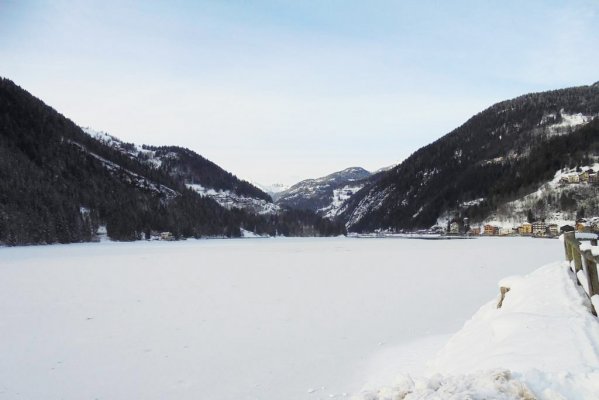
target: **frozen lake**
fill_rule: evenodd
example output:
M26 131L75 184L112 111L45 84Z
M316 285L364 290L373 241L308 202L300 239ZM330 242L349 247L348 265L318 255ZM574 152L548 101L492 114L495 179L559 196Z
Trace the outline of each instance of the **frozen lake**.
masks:
M443 241L333 238L329 239L264 239L82 244L0 249L0 399L278 399L292 400L338 397L359 391L366 383L387 379L399 368L416 368L481 306L498 294L497 281L508 275L525 274L549 262L563 259L563 247L558 240L511 238Z

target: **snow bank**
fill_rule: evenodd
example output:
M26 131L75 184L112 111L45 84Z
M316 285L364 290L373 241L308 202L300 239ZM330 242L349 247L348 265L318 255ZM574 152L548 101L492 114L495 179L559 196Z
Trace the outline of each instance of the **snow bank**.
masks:
M599 395L599 322L590 312L589 301L573 280L573 276L566 263L554 263L541 268L524 277L512 277L501 281L500 286L510 287L501 307L497 309L497 299L483 306L445 346L429 364L425 374L417 379L406 374L400 375L392 386L373 392L366 392L361 395L363 399L457 399L472 398L557 400L562 399L597 399Z

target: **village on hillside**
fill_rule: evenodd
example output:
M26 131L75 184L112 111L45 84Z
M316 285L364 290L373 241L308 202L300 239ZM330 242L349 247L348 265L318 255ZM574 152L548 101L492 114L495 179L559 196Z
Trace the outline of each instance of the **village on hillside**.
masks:
M550 222L540 221L526 222L509 227L489 224L470 226L467 217L462 221L453 220L447 224L446 228L436 225L429 229L412 232L402 232L380 231L374 233L379 236L410 235L434 236L459 237L469 237L486 236L505 237L522 236L542 238L556 238L564 232L594 233L599 235L599 217L589 218L581 218L572 224L559 224Z
M526 222L514 227L508 227L498 226L490 224L486 224L482 226L471 227L465 234L473 235L496 236L525 236L546 237L550 238L555 237L564 232L576 230L582 232L591 232L585 222L581 221L577 222L575 226L569 225L558 226L558 224L552 223L547 223L543 221L535 221L531 223ZM460 229L460 225L456 222L450 223L450 229L446 234L461 234ZM599 224L597 227L599 232Z
M549 238L555 238L564 232L573 231L584 233L599 233L599 217L584 218L581 214L569 224L562 221L553 221L541 218L536 219L530 214L527 222L510 224L493 222L470 225L468 218L462 220L456 219L449 220L446 227L436 225L430 230L437 234L454 235L483 236L527 236ZM589 167L578 167L567 172L559 171L552 185L561 187L579 185L599 185L599 171Z

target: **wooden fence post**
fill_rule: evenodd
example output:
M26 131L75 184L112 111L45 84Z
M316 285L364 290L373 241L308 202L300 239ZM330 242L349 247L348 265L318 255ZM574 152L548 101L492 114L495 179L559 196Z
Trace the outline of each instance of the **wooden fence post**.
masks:
M592 254L590 250L586 252L586 257L587 276L589 288L589 296L591 297L596 294L599 294L599 280L597 268L597 263L594 256Z
M588 290L584 290L590 299L593 295L599 295L599 273L598 269L599 257L594 256L592 250L587 250L581 251L580 247L581 243L576 238L575 232L566 232L564 235L564 246L567 260L569 261L570 265L574 262L574 272L576 276L576 281L578 285L582 285L577 274L581 269L583 274L586 279L586 285ZM591 312L595 315L597 315L597 311L591 301ZM591 239L590 244L593 246L597 246L597 239Z
M566 232L565 234L564 232L564 243L566 259L567 261L571 262L573 258L572 255L572 251L571 244L570 240L572 236L570 232Z
M582 256L579 249L574 249L572 245L572 250L575 267L575 273L583 269L582 260Z

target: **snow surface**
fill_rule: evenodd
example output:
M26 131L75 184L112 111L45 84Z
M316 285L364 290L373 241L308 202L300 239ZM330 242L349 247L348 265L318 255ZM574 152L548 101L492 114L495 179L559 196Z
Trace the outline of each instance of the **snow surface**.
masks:
M436 241L332 238L326 239L276 239L254 240L190 240L179 242L105 243L8 248L0 248L0 399L231 399L316 399L361 392L365 384L387 384L399 365L416 371L480 306L498 293L496 282L505 275L524 274L542 264L564 257L560 242L522 238L485 238L463 241Z
M491 301L481 308L429 363L425 375L417 378L404 374L398 377L394 386L371 392L364 393L364 398L373 399L391 398L420 399L457 399L472 398L553 400L558 399L597 399L599 395L599 321L590 312L588 299L575 284L567 263L555 262L539 269L525 277L513 277L500 281L499 286L509 287L501 308L497 309L497 300Z

